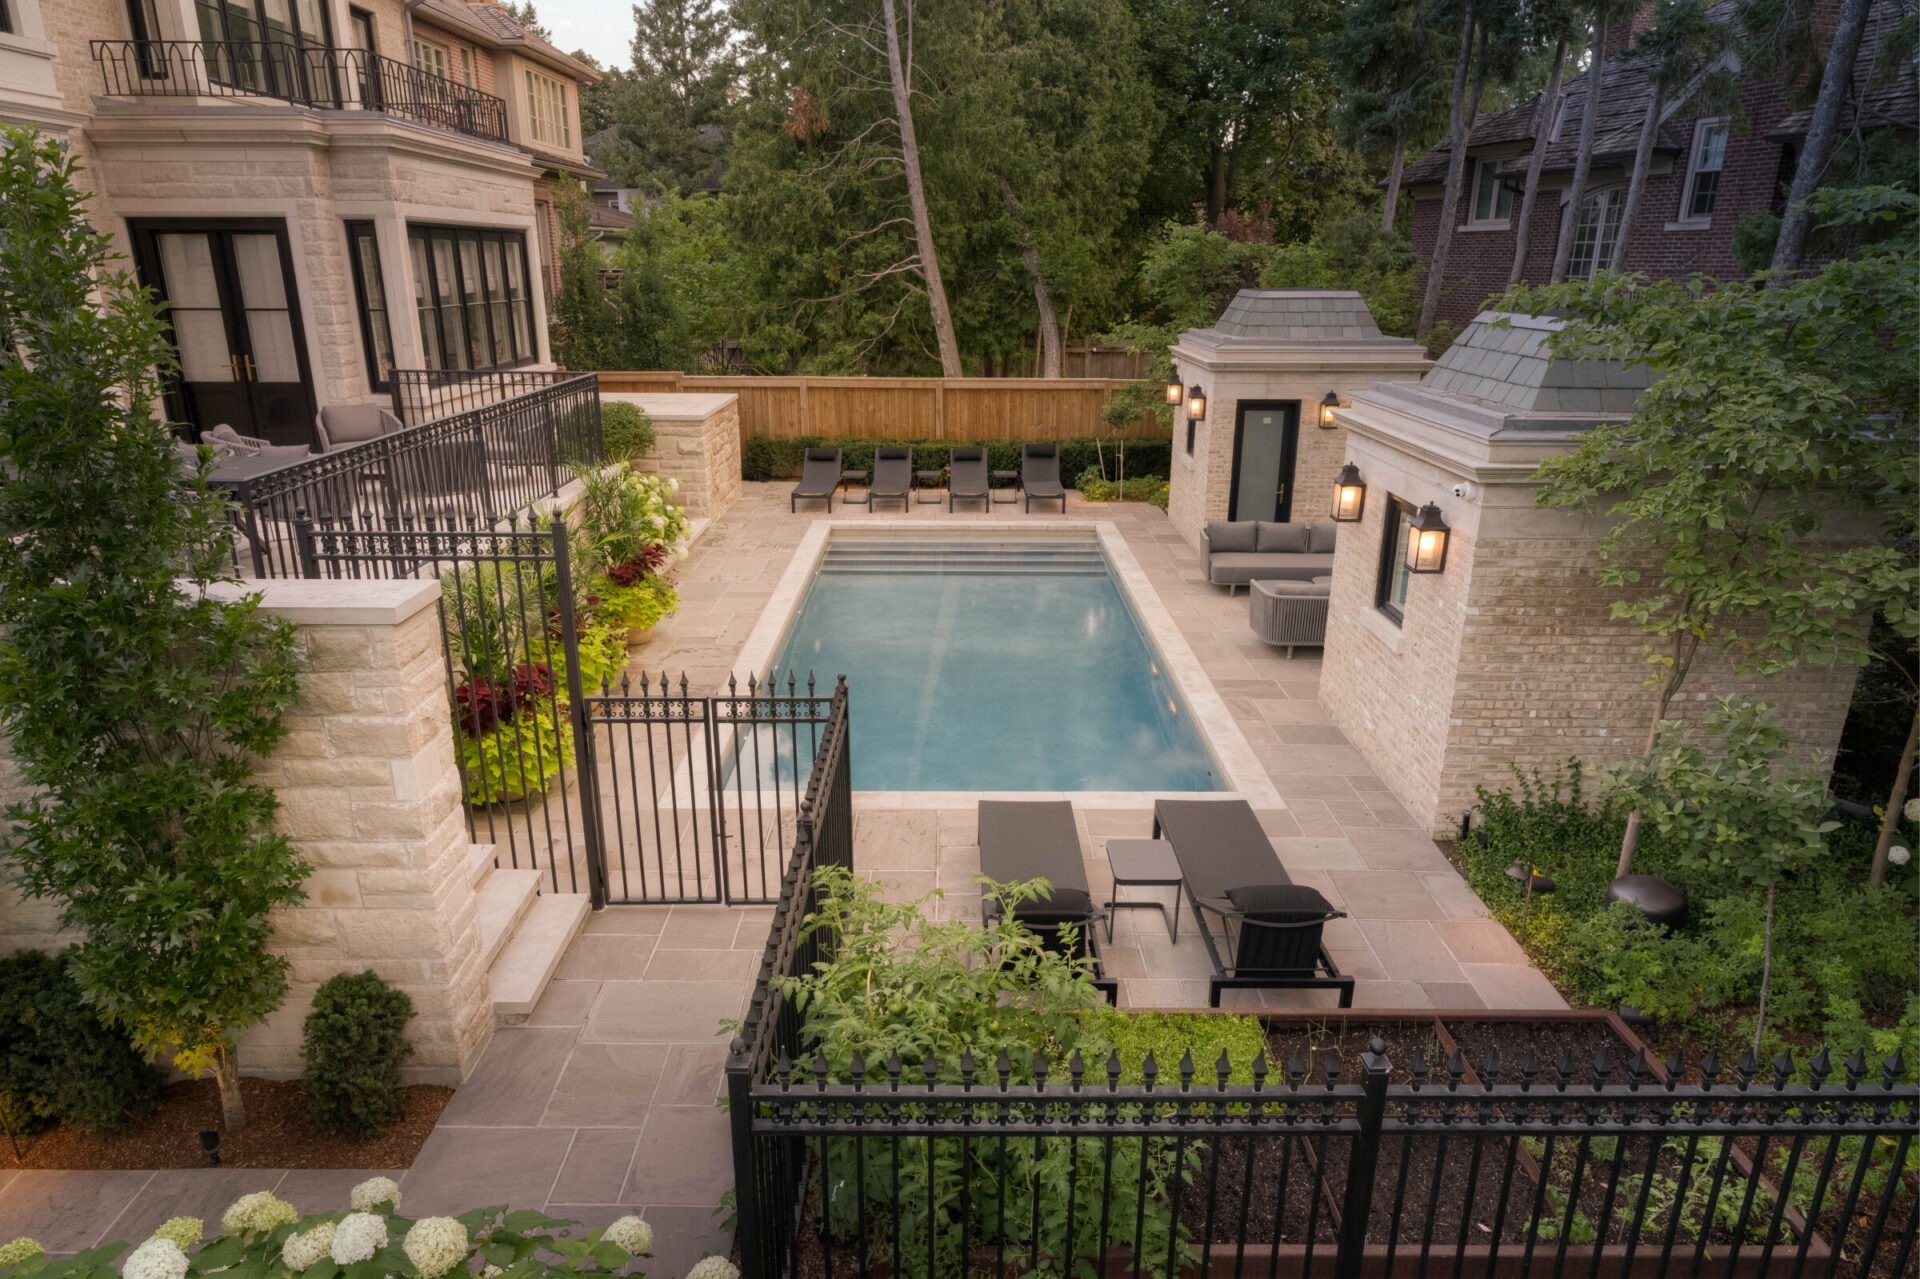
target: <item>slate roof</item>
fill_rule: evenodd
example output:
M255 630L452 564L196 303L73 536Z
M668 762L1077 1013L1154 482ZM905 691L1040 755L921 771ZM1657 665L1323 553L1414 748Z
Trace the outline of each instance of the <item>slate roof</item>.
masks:
M1480 313L1422 380L1419 386L1428 393L1480 402L1517 415L1552 414L1630 415L1640 391L1650 383L1645 366L1626 367L1617 361L1558 357L1544 348L1547 338L1564 327L1563 320L1490 311Z
M1870 7L1855 70L1856 97L1852 96L1842 109L1840 127L1843 136L1858 126L1864 129L1887 127L1920 128L1920 79L1913 60L1897 57L1888 61L1882 76L1881 44L1903 20L1899 5L1877 4ZM1811 109L1790 114L1768 132L1771 138L1796 138L1805 135L1811 115Z
M1356 345L1363 344L1409 344L1407 339L1386 337L1379 330L1361 296L1355 291L1290 289L1245 289L1236 294L1212 329L1190 329L1182 338L1218 348L1247 349L1277 349L1312 344Z

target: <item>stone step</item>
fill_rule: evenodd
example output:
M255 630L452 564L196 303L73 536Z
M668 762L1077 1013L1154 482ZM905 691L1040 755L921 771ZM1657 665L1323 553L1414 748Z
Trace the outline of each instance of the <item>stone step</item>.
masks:
M533 906L543 877L537 869L501 869L491 871L477 889L477 912L483 950L482 963L492 965L513 934L516 926Z
M469 883L477 887L493 869L497 850L494 844L475 843L469 845Z
M587 894L544 893L520 921L508 945L490 968L491 995L497 1019L502 1025L524 1020L534 1009L572 940L580 933L592 909Z

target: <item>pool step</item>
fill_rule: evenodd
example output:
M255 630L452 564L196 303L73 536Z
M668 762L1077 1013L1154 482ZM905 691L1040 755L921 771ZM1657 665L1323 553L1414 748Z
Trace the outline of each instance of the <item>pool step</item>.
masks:
M947 541L842 542L830 545L818 571L833 574L975 574L1012 573L1036 575L1095 575L1107 573L1105 557L1098 545L1090 542L1050 543Z

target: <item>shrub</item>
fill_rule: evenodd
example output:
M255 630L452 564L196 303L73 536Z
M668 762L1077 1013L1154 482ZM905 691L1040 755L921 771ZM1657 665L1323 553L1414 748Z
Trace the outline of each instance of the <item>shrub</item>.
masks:
M677 593L670 582L656 574L648 574L624 586L611 578L596 578L593 589L610 615L619 619L623 627L643 630L651 627L677 611Z
M648 560L650 548L663 547L667 555L684 554L682 545L692 530L683 510L671 501L679 488L677 480L636 473L626 463L619 463L579 474L584 490L578 509L578 530L571 540L585 569L605 573L638 561L648 568L656 567L660 559Z
M314 1123L323 1131L361 1136L377 1133L397 1119L402 1109L401 1065L413 1050L404 1033L414 1011L410 997L370 970L356 974L340 973L320 986L304 1025L302 1081Z
M1168 485L1162 477L1129 475L1122 484L1103 477L1098 468L1089 468L1080 474L1074 485L1089 502L1128 501L1153 501Z
M651 419L637 406L617 401L603 401L601 406L602 426L605 455L610 462L630 462L651 450L657 440Z
M0 960L0 1118L11 1132L32 1132L59 1122L99 1136L118 1132L150 1110L162 1083L162 1075L131 1045L125 1033L102 1023L85 999L70 970L67 956L25 949Z
M945 467L949 450L958 447L984 447L990 469L1018 471L1023 441L968 442L932 439L865 439L806 436L784 439L758 435L747 437L743 444L742 477L752 482L797 479L802 472L804 452L809 447L836 446L842 449L844 467L871 472L874 448L884 445L906 445L915 449L915 469ZM1169 477L1173 442L1168 438L1083 437L1059 441L1062 476L1079 476L1090 468L1108 475L1117 475L1118 448L1124 444L1127 477Z

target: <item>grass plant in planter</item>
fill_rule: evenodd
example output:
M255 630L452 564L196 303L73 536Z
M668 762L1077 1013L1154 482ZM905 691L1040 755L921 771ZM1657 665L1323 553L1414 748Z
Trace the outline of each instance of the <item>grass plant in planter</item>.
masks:
M453 696L454 738L466 802L474 806L516 801L544 791L551 780L574 761L565 700L565 645L552 634L555 603L552 592L534 565L526 564L492 578L476 574L445 583L446 637L457 676Z

